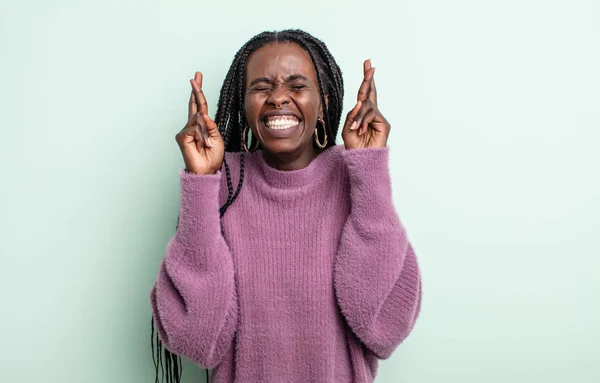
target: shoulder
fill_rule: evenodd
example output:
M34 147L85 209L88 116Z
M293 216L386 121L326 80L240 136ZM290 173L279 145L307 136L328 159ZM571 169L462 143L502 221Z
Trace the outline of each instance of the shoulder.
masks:
M222 205L227 199L228 192L228 184L230 181L235 189L239 183L240 167L241 169L240 162L241 152L225 152L224 160L220 170L221 179L220 186L220 200ZM228 177L228 175L230 180L228 183Z
M240 180L240 176L242 172L245 178L249 173L253 173L252 168L255 168L257 163L256 156L260 155L259 152L225 152L223 164L220 170L221 178L220 191L221 189L220 198L223 204L226 200L229 193L229 185L230 183L234 193L238 187Z
M326 149L319 154L319 161L323 163L325 167L331 167L337 169L339 169L343 161L343 157L344 155L345 149L344 145L335 145Z
M232 179L237 179L239 176L243 166L244 173L247 173L247 168L252 167L255 162L255 157L258 153L244 152L225 152L224 161L221 170L223 181L226 181L226 175L228 171ZM241 162L243 157L243 163Z
M340 159L341 159L342 156L344 151L346 150L344 146L339 144L330 147L325 151L328 151L334 156Z
M344 159L346 150L344 145L336 145L329 148L324 152L319 155L324 156L324 161L321 161L325 164L324 167L329 168L331 172L340 173L345 173L347 169L346 168Z
M330 151L330 152L325 162L329 165L329 173L340 180L343 186L347 181L348 171L344 158L347 150L346 150L344 145L335 145L326 150Z
M239 163L240 155L241 157L241 152L225 152L225 156L224 157L225 161L229 163L230 164L234 162ZM246 155L248 154L247 152Z

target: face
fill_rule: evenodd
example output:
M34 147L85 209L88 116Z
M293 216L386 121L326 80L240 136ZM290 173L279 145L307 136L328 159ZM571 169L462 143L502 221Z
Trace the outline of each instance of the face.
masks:
M322 118L321 99L315 69L307 52L298 45L291 43L274 43L260 48L251 54L247 63L245 81L245 110L248 122L254 136L258 138L264 151L273 154L285 154L308 155L315 152L313 144L313 136L318 117Z

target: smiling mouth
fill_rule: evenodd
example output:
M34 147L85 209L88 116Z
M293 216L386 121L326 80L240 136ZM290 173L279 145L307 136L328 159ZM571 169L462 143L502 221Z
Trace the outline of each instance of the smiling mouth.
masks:
M291 116L278 116L268 117L263 120L264 123L267 128L273 130L283 130L291 128L296 126L300 123L297 117L289 115Z

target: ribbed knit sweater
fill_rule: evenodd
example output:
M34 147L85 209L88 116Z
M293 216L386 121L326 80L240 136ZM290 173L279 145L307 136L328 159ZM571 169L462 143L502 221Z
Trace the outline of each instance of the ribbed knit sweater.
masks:
M420 310L421 290L420 274L414 252L393 205L387 147L348 150L339 145L324 150L303 170L283 171L270 167L259 152L245 154L244 184L237 199L220 219L219 208L227 198L226 176L220 171L214 175L196 175L180 171L181 201L179 227L169 242L151 296L153 315L159 336L167 349L212 370L211 383L319 383L374 382L379 359L386 359L411 331ZM239 153L225 153L235 186L239 173Z

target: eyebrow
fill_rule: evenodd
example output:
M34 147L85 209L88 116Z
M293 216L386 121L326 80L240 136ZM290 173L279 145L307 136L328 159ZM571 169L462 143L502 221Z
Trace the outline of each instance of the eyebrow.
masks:
M303 80L308 81L308 79L304 76L300 74L294 74L287 77L286 82L290 82L298 80ZM269 78L265 77L261 77L252 81L249 85L250 87L255 85L259 83L272 83L272 82Z
M308 81L308 79L304 76L300 74L293 74L295 75L290 75L286 80L287 82L291 82L297 80L303 80Z

